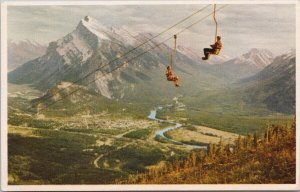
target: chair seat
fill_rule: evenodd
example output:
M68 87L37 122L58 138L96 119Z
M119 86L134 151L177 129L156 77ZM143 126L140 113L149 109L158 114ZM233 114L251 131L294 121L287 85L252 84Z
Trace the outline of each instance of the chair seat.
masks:
M216 49L214 53L212 54L219 55L221 49Z

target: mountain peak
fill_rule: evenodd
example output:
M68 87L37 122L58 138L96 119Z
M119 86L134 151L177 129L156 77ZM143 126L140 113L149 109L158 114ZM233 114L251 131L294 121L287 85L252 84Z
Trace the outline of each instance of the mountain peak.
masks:
M85 16L84 19L87 23L90 19L90 16Z
M290 49L289 51L283 54L284 55L284 59L288 59L296 57L296 50L294 49Z
M98 23L96 19L92 17L87 15L86 17L85 15L85 17L81 19L79 24L86 25L97 25L99 27L100 24Z
M244 54L237 59L236 58L235 63L245 63L245 62L254 66L261 69L265 67L271 63L273 61L274 57L273 53L270 51L266 49L262 49L254 48L248 52Z
M95 35L100 39L103 39L110 40L110 39L105 31L107 31L107 28L104 26L99 24L96 19L93 18L89 16L86 16L82 19L81 19L77 27L77 30L81 30L84 29L90 32Z
M47 56L44 57L44 59L48 60L51 58L56 60L55 55L58 54L63 63L61 64L71 64L78 63L82 64L86 62L92 55L102 44L105 41L110 41L109 33L105 27L100 25L97 20L89 16L85 16L85 17L81 19L77 26L75 30L58 40L50 43L47 50Z
M244 56L244 57L248 59L256 55L265 55L265 56L273 58L273 53L270 51L266 49L264 49L252 48L250 51L242 55Z

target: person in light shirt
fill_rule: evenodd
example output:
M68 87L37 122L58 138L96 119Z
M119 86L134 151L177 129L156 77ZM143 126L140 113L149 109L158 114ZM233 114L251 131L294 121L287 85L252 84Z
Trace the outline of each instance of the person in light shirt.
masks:
M220 38L220 36L217 36L217 42L216 40L215 44L211 45L210 44L211 48L205 48L203 49L205 57L202 57L203 60L208 60L211 54L216 54L217 56L222 48L221 36Z

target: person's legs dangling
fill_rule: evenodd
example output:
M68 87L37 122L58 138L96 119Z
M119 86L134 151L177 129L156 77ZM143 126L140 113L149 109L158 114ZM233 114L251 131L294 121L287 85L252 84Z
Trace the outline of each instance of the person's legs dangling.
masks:
M210 56L211 52L212 54L214 50L209 48L205 48L203 49L205 57L202 57L203 60L208 60Z

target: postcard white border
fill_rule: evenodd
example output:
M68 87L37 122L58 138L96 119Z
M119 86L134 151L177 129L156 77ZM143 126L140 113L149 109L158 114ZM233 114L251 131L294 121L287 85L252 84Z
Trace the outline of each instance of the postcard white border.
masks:
M7 157L7 125L7 31L6 24L7 24L6 20L7 10L5 5L1 6L1 118L1 170L1 186L3 186L4 191L5 183L7 184L8 183L8 179L7 174L8 174Z
M158 191L184 191L203 190L207 191L214 190L283 190L300 190L300 173L299 168L300 142L296 141L296 184L215 184L201 184L155 185L150 184L148 185L8 185L7 154L8 150L7 149L7 26L7 6L57 5L132 5L141 4L145 5L168 4L237 4L295 4L296 10L296 93L296 116L299 117L300 111L300 102L297 102L300 92L298 82L300 82L300 69L299 65L300 51L300 0L248 0L243 1L243 0L234 1L218 0L210 1L204 0L206 1L11 1L2 2L1 5L1 189L4 191L147 191L151 190ZM297 124L296 136L297 140L300 138L300 132L299 127L300 119L296 118L296 126Z

